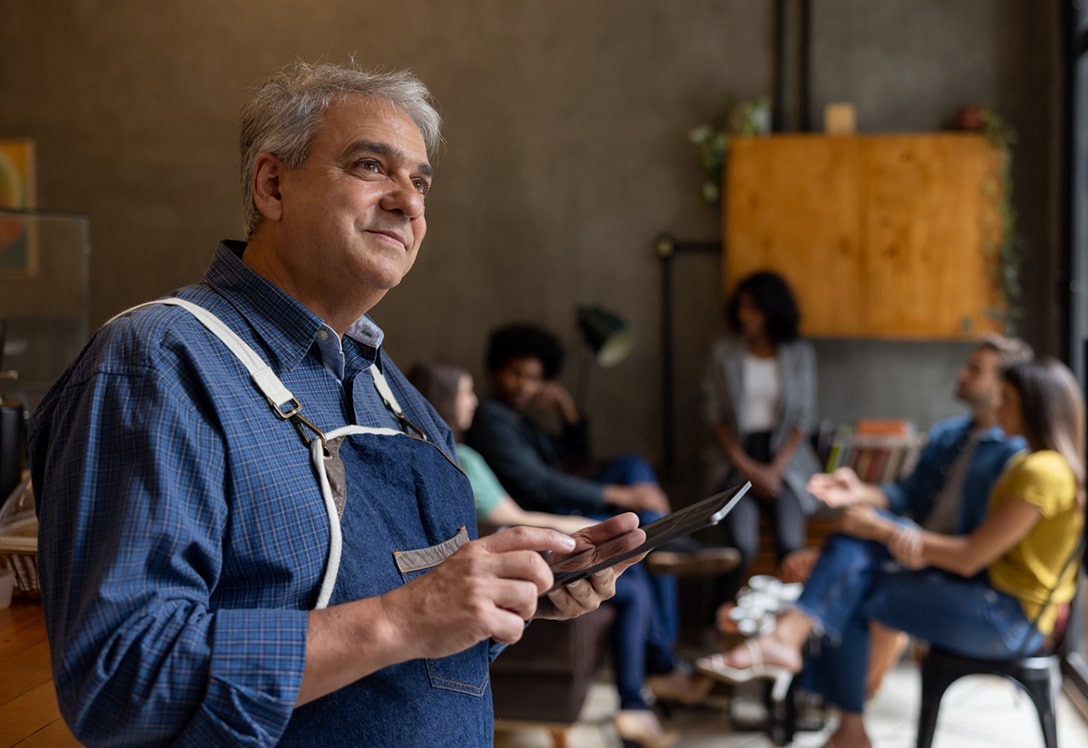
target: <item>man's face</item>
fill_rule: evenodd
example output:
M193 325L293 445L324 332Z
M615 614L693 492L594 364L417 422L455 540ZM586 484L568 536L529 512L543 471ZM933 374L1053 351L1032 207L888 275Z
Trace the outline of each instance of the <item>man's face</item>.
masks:
M518 412L524 412L540 391L544 381L543 372L543 365L540 359L533 357L516 357L508 360L502 368L492 372L493 391L496 398Z
M987 349L980 348L973 351L957 374L956 397L974 408L982 408L995 409L1000 401L1001 385L999 374L1000 360L997 353Z
M327 305L344 304L364 294L379 296L398 284L412 266L426 231L423 202L432 178L422 134L407 114L383 101L353 95L332 104L323 115L305 161L296 169L283 169L279 185L282 202L281 228L286 238L283 262L290 277L282 280L296 287L298 297Z

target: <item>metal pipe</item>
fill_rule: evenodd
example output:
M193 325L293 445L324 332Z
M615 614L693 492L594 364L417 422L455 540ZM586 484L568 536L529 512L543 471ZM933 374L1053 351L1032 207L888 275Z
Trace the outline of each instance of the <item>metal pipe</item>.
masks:
M810 103L811 95L811 70L812 4L811 0L801 0L799 53L798 54L799 88L798 93L799 127L802 132L811 131Z
M773 35L773 45L774 49L773 62L771 128L772 132L781 132L784 128L785 84L785 48L786 26L786 0L776 0L774 8Z

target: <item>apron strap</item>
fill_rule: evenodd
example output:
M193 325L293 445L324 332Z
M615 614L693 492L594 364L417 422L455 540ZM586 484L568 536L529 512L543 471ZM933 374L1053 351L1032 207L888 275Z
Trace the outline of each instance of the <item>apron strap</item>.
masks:
M261 356L215 315L198 305L180 298L168 297L140 304L120 313L109 320L107 324L137 309L158 304L164 304L180 307L188 311L232 352L249 372L254 383L268 401L278 416L294 423L307 444L312 440L306 437L304 427L309 429L325 444L325 434L301 414L302 406L290 391L275 374Z
M391 411L397 419L405 433L409 435L414 431L417 436L425 441L429 441L426 433L406 417L387 381L377 365L373 364L368 367L376 388L387 409Z
M179 307L188 311L232 352L249 372L254 383L281 418L293 422L311 450L311 459L317 470L321 491L329 521L330 535L329 554L316 605L318 609L328 606L337 577L342 553L341 514L344 506L338 504L331 487L324 461L330 437L335 439L352 433L400 433L393 430L375 429L358 426L348 426L326 434L301 415L301 404L275 374L261 356L215 315L197 304L173 297L167 297L135 306L114 316L106 324L137 309L157 304L165 304ZM410 437L413 430L423 442L429 442L427 435L407 418L383 375L376 365L370 365L370 373L380 397L401 425L404 434ZM443 449L438 449L454 467L460 468ZM308 439L304 427L311 430L316 438Z

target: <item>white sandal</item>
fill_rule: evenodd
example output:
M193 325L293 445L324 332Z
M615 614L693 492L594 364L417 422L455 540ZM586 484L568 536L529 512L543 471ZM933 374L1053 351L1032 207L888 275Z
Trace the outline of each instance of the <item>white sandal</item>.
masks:
M768 665L763 662L762 648L756 639L746 639L743 645L750 653L752 664L746 668L735 668L727 664L723 654L718 653L699 658L695 662L695 669L702 674L720 681L735 684L740 684L760 679L772 679L774 683L772 690L772 699L777 702L784 700L795 673L782 665Z

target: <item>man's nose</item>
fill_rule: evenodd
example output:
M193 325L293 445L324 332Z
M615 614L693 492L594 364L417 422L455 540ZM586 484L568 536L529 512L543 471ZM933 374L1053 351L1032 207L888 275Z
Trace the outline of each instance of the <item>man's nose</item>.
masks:
M424 213L424 196L411 181L392 180L390 189L382 199L382 208L388 211L400 212L410 219L421 217Z

